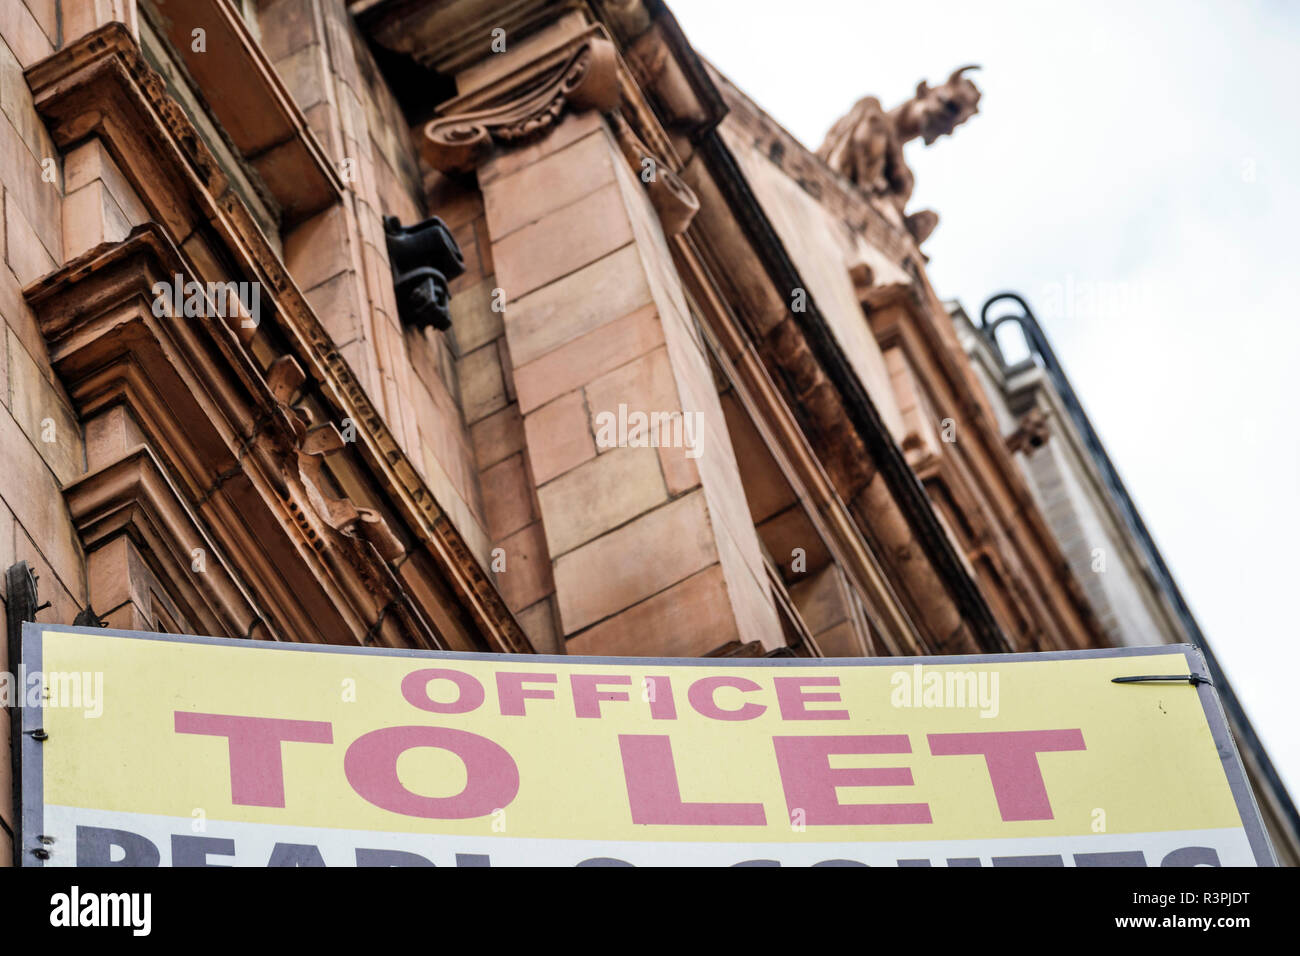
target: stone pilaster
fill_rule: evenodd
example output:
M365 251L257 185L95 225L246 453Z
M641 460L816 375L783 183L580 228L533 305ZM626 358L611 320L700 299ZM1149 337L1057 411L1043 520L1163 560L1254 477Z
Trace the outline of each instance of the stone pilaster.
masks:
M675 269L667 235L686 227L695 199L668 167L652 156L616 111L623 77L610 43L595 29L532 46L530 63L500 65L502 80L460 98L425 130L425 158L446 172L477 172L504 321L508 369L522 415L531 486L536 495L554 580L560 626L572 653L698 655L733 640L761 642L768 649L784 643L707 354ZM512 98L511 87L530 90Z

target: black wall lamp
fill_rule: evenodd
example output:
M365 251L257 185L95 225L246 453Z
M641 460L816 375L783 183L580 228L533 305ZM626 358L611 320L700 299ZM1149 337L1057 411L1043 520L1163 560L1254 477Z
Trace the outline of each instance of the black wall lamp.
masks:
M396 217L384 216L384 223L387 245L397 297L399 317L403 324L422 329L429 326L446 331L451 325L448 282L465 272L463 255L453 235L440 218L432 217L412 226L402 226Z

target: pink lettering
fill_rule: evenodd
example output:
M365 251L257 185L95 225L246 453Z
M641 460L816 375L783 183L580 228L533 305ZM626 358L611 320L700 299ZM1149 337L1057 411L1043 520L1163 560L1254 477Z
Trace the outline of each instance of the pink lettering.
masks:
M1004 821L1023 820L1046 820L1054 818L1036 754L1042 752L1077 751L1086 749L1081 730L1077 729L955 733L927 735L933 755L984 755L1001 816Z

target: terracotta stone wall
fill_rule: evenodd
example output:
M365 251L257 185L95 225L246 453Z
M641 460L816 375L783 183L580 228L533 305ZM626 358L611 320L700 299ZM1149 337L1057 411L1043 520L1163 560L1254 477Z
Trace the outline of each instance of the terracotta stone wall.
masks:
M559 625L574 653L698 655L730 640L757 641L769 648L783 642L711 369L656 216L604 122L593 112L569 116L542 142L498 155L478 170L496 280L505 297L504 334L510 364L504 365L523 424L525 466L510 472L508 499L536 506L540 522L528 525L530 559L544 547L551 562ZM630 412L698 416L704 427L698 458L684 448L601 443L604 414L617 419L620 405Z
M88 602L86 560L61 490L142 440L127 412L102 416L86 434L53 370L34 316L22 298L22 288L100 243L118 241L149 215L99 140L92 138L60 155L36 111L22 71L88 31L115 19L135 28L139 17L132 0L79 0L58 5L56 0L8 0L0 5L0 315L0 444L5 464L0 484L0 570L25 559L39 576L40 598L53 604L39 619L69 623ZM350 189L347 200L283 236L287 264L397 435L480 560L487 561L488 541L470 437L460 415L453 368L439 337L408 336L398 322L381 220L388 213L409 224L425 217L418 167L403 119L339 0L274 0L261 5L257 35ZM159 622L129 590L96 595L96 610L115 626L153 628ZM0 858L7 861L11 831L8 752L0 756ZM121 574L100 574L98 579L127 581L126 563L140 563L125 539L92 555L98 564L117 562ZM7 595L0 580L0 626L7 620ZM0 737L7 752L9 715L0 716Z
M344 355L442 505L483 564L489 561L489 534L467 422L460 413L455 358L441 333L405 331L398 318L382 223L384 215L394 215L405 225L427 217L421 175L407 123L340 0L266 0L257 8L261 45L349 188L347 200L284 235L286 262ZM453 287L457 315L473 312L473 288L467 276ZM472 244L462 236L472 277L478 271ZM433 209L456 220L454 210Z
M833 563L810 575L791 587L791 594L807 627L814 637L823 654L828 657L852 657L863 656L870 646L866 641L860 606L841 568Z
M574 116L543 143L503 155L477 179L447 180L420 168L404 118L340 0L263 0L254 34L349 189L343 201L277 237L290 272L475 556L486 566L505 561L494 581L539 651L700 654L732 640L784 644L709 361L653 210L604 123L595 112ZM11 0L0 5L0 208L3 260L0 270L0 443L6 466L0 484L0 568L26 559L40 576L40 597L53 603L43 620L70 622L88 602L88 563L64 503L63 490L145 440L127 409L112 409L82 427L57 378L21 289L89 249L122 239L150 215L101 141L92 137L59 154L34 108L22 71L67 42L111 20L139 23L132 0L86 0L57 13L54 0ZM399 322L381 221L386 214L414 223L432 212L443 216L465 250L467 272L453 284L453 330L409 332ZM596 447L596 415L623 405L648 412L699 414L704 422L702 456L691 459L684 448ZM97 609L114 627L155 628L166 610L133 593L135 547L125 537L93 552L89 575L123 587L96 591ZM0 857L7 859L11 819L7 754L0 756ZM2 716L0 739L8 747L8 714Z
M849 270L868 255L879 282L908 281L907 275L882 254L873 255L870 247L827 208L754 148L732 124L732 120L725 120L722 129L724 139L740 164L799 272L844 352L896 439L901 441L904 431L900 410L890 391L890 376L879 347L865 321Z
M100 464L97 448L114 436L85 432L54 372L34 315L22 297L22 288L95 245L119 240L147 217L144 207L98 139L93 138L60 155L33 105L23 70L56 51L60 39L74 38L112 18L135 22L128 2L65 4L61 20L54 0L15 0L0 5L0 218L4 254L0 272L0 447L4 464L0 487L0 570L25 560L38 576L38 599L52 604L39 614L39 620L69 622L89 603L87 561L61 491ZM0 758L0 860L8 861L11 830L9 739L9 713L0 714L4 753ZM105 605L102 594L96 611L125 626L153 626L153 620L140 620L128 597ZM7 626L8 595L0 578L0 625ZM7 647L0 645L0 668L8 670ZM126 554L104 555L102 559L127 561Z
M565 653L565 643L557 625L551 564L532 475L533 464L526 450L519 395L504 328L504 299L498 283L483 198L473 177L448 178L430 170L427 177L429 204L453 231L465 257L466 272L452 283L452 329L448 335L430 331L425 342L448 366L453 398L467 428L477 480L481 488L484 525L493 552L489 565L501 594L540 653Z
M27 561L39 577L39 597L54 604L43 619L71 621L86 602L84 557L59 490L61 485L80 476L86 468L83 438L67 397L53 376L44 344L20 288L62 263L67 240L80 241L80 232L64 230L64 175L74 178L79 204L95 192L105 198L102 180L82 159L65 167L37 115L22 70L53 52L59 34L54 0L8 0L0 5L0 217L3 222L3 262L0 266L0 459L0 571L18 561ZM0 862L10 858L12 826L8 712L0 712ZM0 580L0 625L6 625L8 597ZM7 649L0 645L0 669L8 670Z

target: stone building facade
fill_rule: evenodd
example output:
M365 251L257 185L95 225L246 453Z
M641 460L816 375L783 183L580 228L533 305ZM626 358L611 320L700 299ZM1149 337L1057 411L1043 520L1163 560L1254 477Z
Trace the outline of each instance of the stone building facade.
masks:
M657 0L12 0L0 6L0 163L5 263L1 269L0 564L38 575L35 602L21 575L6 575L6 617L255 639L518 653L831 656L951 654L1100 647L1121 639L1018 457L1017 428L927 279L921 246L938 217L912 209L902 142L945 135L976 113L979 92L964 69L890 112L863 100L817 154L799 143L699 56ZM0 786L0 842L11 834L9 786Z
M1112 645L1193 644L1202 650L1279 860L1288 866L1300 865L1300 816L1235 692L1170 571L1028 303L1012 292L990 298L976 322L955 302L950 309L954 325L1036 499ZM1013 347L1015 359L1008 359L1006 345Z

